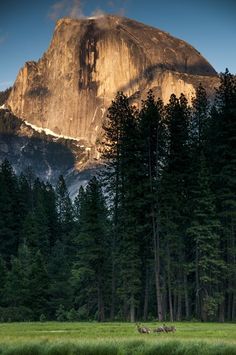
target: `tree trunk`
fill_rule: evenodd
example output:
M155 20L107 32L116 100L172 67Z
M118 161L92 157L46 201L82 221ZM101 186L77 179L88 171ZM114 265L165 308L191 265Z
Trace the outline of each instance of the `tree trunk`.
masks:
M182 315L182 297L180 287L178 287L178 297L177 312L177 321L181 321Z
M175 288L174 292L174 296L173 309L174 320L176 320L177 316L177 292Z
M114 320L115 304L115 283L116 285L115 278L115 266L114 255L112 258L112 272L111 289L111 303L110 316L110 320L112 321Z
M114 232L112 240L112 271L111 292L111 301L110 318L112 322L114 320L115 308L115 301L116 281L116 269L115 265L116 255L117 233L118 225L118 214L119 194L119 181L120 179L119 168L116 171L115 189L115 193L114 214ZM118 157L118 167L119 167L119 155Z
M185 313L186 319L189 319L189 314L190 316L189 310L189 306L188 291L187 276L185 272L184 273L184 289L185 305Z
M101 285L99 285L98 292L98 321L104 321L105 317L104 307L102 291L101 290Z
M148 313L148 309L149 293L149 270L147 266L146 270L145 285L144 305L143 312L143 319L144 321L147 320Z
M161 297L160 276L160 259L159 250L160 246L159 231L157 217L155 214L154 206L154 202L152 201L151 205L152 225L153 242L154 250L154 263L155 281L156 289L157 311L157 317L159 321L162 321L163 319L162 301ZM152 173L151 162L150 139L148 143L149 145L149 173L150 191L152 196L154 194L153 187L153 183L152 179L153 179ZM157 141L157 162L158 160L158 139ZM158 175L156 171L156 173L156 178Z
M132 295L131 299L130 308L130 322L135 322L135 309L134 298Z
M160 278L160 266L159 247L159 233L156 231L154 234L154 252L155 272L155 277L156 289L157 309L158 315L158 319L161 323L163 320L162 299L161 295Z
M219 307L219 322L224 322L225 320L225 303L223 300Z
M168 243L167 252L167 276L168 294L168 301L169 307L170 321L172 322L174 321L173 312L172 296L171 289L171 281L170 264L170 258L169 243L167 242Z
M198 252L198 243L196 246L195 263L195 279L196 287L195 310L195 314L197 319L200 319L201 312L200 305L200 298L199 294L200 292L199 277L198 260L199 259Z
M235 294L233 294L232 301L232 305L231 316L231 320L234 321L235 321L236 313L235 315L236 307L236 298Z

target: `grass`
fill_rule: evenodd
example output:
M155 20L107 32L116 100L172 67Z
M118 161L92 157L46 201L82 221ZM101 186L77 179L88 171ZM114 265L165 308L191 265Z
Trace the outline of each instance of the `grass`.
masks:
M126 323L69 323L48 322L44 323L4 323L0 324L0 355L78 355L142 355L210 355L236 355L236 324L202 323L192 323L188 322L175 323L177 329L176 333L170 333L166 334L162 333L140 334L138 333L134 324ZM157 327L158 323L146 323L145 325L151 328Z

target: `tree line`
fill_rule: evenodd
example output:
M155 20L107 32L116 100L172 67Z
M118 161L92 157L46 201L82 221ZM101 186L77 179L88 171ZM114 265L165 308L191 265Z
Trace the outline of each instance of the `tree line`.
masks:
M179 98L172 94L166 106L150 90L140 109L133 107L124 93L118 93L111 105L104 126L104 136L100 146L103 168L98 177L93 177L85 188L81 187L75 200L71 201L62 175L55 189L49 184L36 179L30 170L17 177L8 161L2 163L0 173L0 320L99 320L176 320L235 321L236 291L235 243L236 211L236 78L227 71L220 76L220 87L216 90L214 103L210 105L204 88L200 84L190 105L183 93Z

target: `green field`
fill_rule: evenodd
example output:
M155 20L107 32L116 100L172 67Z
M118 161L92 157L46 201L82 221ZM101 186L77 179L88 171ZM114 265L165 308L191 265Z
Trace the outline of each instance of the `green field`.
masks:
M58 355L81 354L105 354L110 355L117 354L140 354L173 355L177 354L196 355L207 355L236 354L236 324L204 323L191 323L187 322L175 323L177 329L176 333L162 333L140 334L138 333L134 324L126 323L68 323L48 322L46 323L4 323L0 324L0 354L15 355L36 355L47 354ZM158 326L158 323L145 323L145 325L153 329Z

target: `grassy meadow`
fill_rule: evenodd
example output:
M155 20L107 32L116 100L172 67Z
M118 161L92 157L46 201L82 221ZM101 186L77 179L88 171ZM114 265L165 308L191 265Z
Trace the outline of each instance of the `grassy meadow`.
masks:
M4 323L0 324L0 354L6 355L63 355L82 354L111 355L115 354L120 355L127 354L131 355L136 354L144 355L148 354L165 355L227 355L236 355L236 324L204 323L193 323L187 322L175 323L177 329L176 333L162 333L140 334L138 333L134 324L126 323L94 323L96 322L74 323L44 322L46 323ZM146 323L144 324L152 329L160 325L157 323Z

